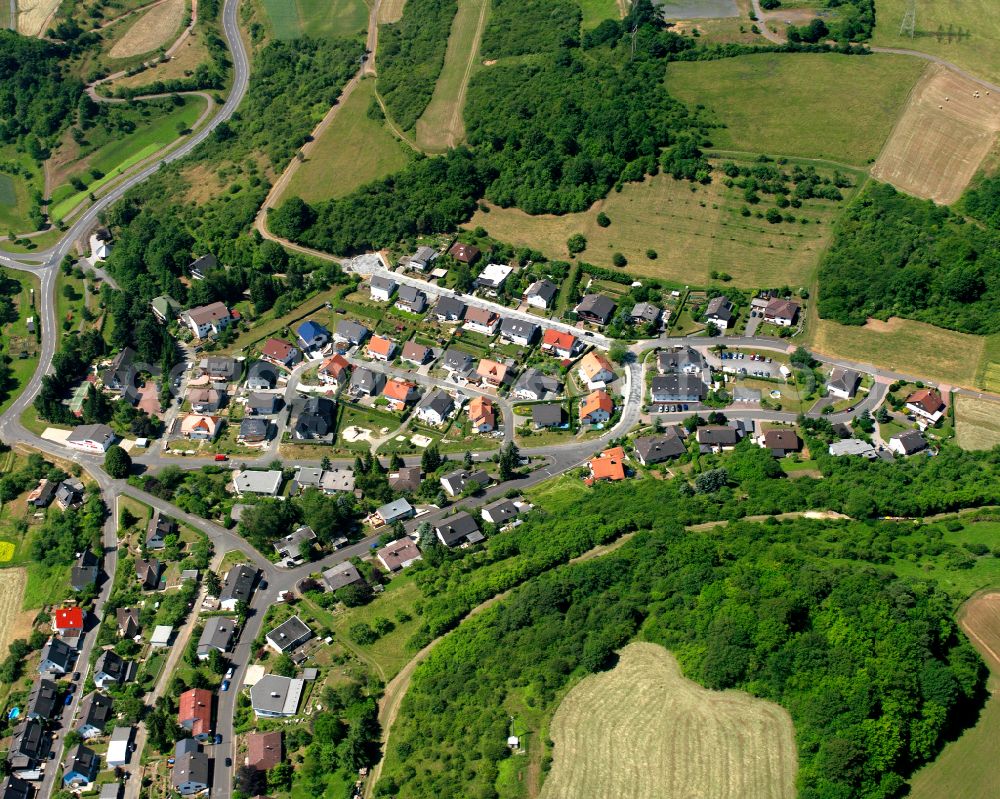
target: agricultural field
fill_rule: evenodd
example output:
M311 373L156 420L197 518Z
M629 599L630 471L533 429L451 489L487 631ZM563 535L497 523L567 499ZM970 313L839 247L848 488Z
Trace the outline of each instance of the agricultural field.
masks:
M567 239L578 232L587 239L587 248L578 256L582 261L611 268L614 253L619 252L627 258L627 272L674 281L680 284L707 285L712 271L730 274L736 285L754 286L807 283L826 246L843 203L817 199L806 200L794 215L809 222L771 224L766 219L740 215L745 203L741 189L726 187L717 171L711 184L703 186L661 175L625 185L620 193L613 192L583 213L531 216L518 209L491 207L489 213L478 211L466 227L482 226L496 239L540 250L550 258L568 258ZM602 211L612 220L609 227L597 225L597 215ZM655 251L655 258L650 258L646 251Z
M468 84L477 65L480 42L489 14L490 5L489 0L458 0L458 9L452 23L443 66L435 86L431 100L416 124L416 140L419 147L426 151L443 151L460 143L465 137L463 112Z
M875 160L889 136L910 91L924 69L924 62L915 58L878 54L862 57L833 54L766 54L703 62L669 64L665 85L671 93L690 105L704 104L722 126L710 134L716 148L824 159L861 166Z
M333 121L311 147L309 157L296 171L286 190L286 196L300 196L309 203L345 196L360 186L400 170L408 161L409 148L398 141L387 128L384 121L371 119L367 113L374 96L375 84L373 79L362 80L338 111Z
M367 30L369 12L364 0L263 0L263 5L274 35L278 39L289 40L307 36L320 38L342 36L349 37L362 34Z
M1000 393L1000 335L993 335L987 337L976 380L977 386L996 393Z
M911 781L910 799L935 799L946 796L960 796L964 799L991 799L996 793L995 765L1000 755L1000 664L1000 593L990 592L971 599L962 609L958 620L991 670L988 686L990 695L974 727L968 729L956 740L948 744L934 761L916 773Z
M209 55L204 36L200 35L191 35L186 38L173 54L169 60L160 62L154 66L131 75L127 75L106 84L113 92L119 89L135 88L145 86L158 81L180 80L191 76L198 65L208 62Z
M17 630L22 626L18 617L22 615L20 609L27 581L27 574L24 568L0 568L0 651L6 652L11 641L18 637L23 637L23 630ZM4 560L10 560L9 556Z
M892 317L888 322L873 319L863 326L848 326L825 320L818 320L811 328L813 332L812 346L817 352L873 364L896 371L961 386L973 387L986 341L985 337L961 333L940 328L925 323Z
M908 0L876 0L876 24L872 44L888 47L911 49L935 55L957 64L977 76L996 82L1000 77L1000 17L994 0L974 0L917 2L914 37L901 33L900 28Z
M32 37L37 36L44 31L60 4L60 0L17 0L17 29L19 33Z
M664 18L671 21L678 20L737 17L740 13L735 0L666 0L657 4L661 9Z
M1000 443L1000 402L957 395L955 404L956 418L956 435L958 444L965 449L990 449Z
M0 269L0 279L4 284L4 293L14 301L18 316L17 320L3 325L0 331L0 349L5 357L9 357L12 374L12 380L9 386L0 386L0 412L5 411L18 396L22 387L29 381L35 370L40 346L37 338L27 330L26 321L28 317L37 316L33 306L31 292L33 288L37 294L40 284L35 276L25 272L4 269Z
M379 25L397 22L401 19L406 0L384 0L380 4L377 23Z
M108 54L113 59L124 59L146 54L168 46L177 38L185 18L186 6L185 0L166 0L134 18L115 41Z
M618 664L610 671L589 676L569 692L556 711L551 726L554 762L540 794L541 799L626 796L636 799L691 796L774 799L794 798L797 758L792 720L782 708L738 691L711 692L684 677L673 654L653 643L632 643L621 652Z
M974 81L939 65L931 65L919 81L904 112L872 170L874 176L910 194L949 205L958 200L992 147L1000 130L1000 96L990 93Z

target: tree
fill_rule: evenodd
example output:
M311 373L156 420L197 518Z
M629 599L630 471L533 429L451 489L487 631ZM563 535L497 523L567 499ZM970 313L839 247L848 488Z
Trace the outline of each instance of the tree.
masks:
M438 542L430 523L425 521L421 523L417 529L419 548L424 552L429 548L436 546Z
M139 518L127 507L122 507L119 518L121 527L126 529L134 527L139 522Z
M107 451L105 456L104 465L105 470L112 478L121 479L128 477L132 466L132 460L126 451L118 445L112 445Z
M471 450L466 450L463 457L463 464L466 469L471 469L473 465L473 458Z
M514 442L508 442L501 450L498 458L499 478L502 481L510 480L515 475L520 463L520 456L519 449Z
M235 787L237 792L249 797L264 795L268 787L267 782L268 777L267 773L250 766L244 765L237 769L235 777Z
M221 591L221 581L218 574L213 571L209 570L205 572L204 578L205 588L209 596L218 597Z
M695 489L697 493L713 493L724 487L728 484L729 478L728 471L724 468L711 469L698 475L695 480Z
M790 357L790 361L793 366L802 369L811 369L816 363L813 357L809 351L803 347L799 345Z
M619 341L614 341L611 346L608 354L610 359L614 362L620 365L624 364L628 357L629 353L628 349L625 344Z
M421 457L421 469L426 474L430 474L434 472L440 467L443 462L436 444L430 444L424 451Z
M390 470L396 471L405 466L405 462L401 456L398 452L393 452L390 458Z
M612 263L615 267L622 268L626 266L628 262L624 255L619 252L615 252L612 256Z
M210 652L207 662L209 669L214 673L218 675L226 674L227 666L226 660L218 650L213 648Z
M290 656L286 653L281 653L274 661L271 669L273 673L281 676L294 677L297 672L296 667Z
M287 761L282 761L273 767L267 774L267 786L271 792L287 791L291 789L292 779L292 765Z
M597 213L596 220L597 224L602 228L606 228L610 226L611 220L606 213L602 212Z
M570 255L575 255L585 250L587 246L587 239L581 234L574 234L568 238L566 243L568 251Z

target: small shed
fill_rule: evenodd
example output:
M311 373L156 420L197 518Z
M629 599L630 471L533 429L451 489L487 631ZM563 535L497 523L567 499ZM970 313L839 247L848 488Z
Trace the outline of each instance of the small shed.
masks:
M169 647L173 632L173 628L168 625L160 625L155 627L150 642L151 647L157 648Z

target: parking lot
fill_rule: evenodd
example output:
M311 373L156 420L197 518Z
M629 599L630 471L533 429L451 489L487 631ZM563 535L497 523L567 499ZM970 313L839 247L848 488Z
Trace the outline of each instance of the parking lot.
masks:
M713 367L728 373L745 376L778 379L783 379L780 369L781 364L765 354L732 350L723 352L718 355L711 352L707 353L707 360Z

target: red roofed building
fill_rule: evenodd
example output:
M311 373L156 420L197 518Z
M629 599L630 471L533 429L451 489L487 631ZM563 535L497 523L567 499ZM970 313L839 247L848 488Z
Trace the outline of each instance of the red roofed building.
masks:
M318 371L318 378L325 384L340 384L346 381L349 375L350 364L341 354L336 354L331 357L323 361Z
M417 387L414 383L396 378L392 378L387 381L382 393L389 403L389 407L395 410L401 410L409 403L416 400L417 396Z
M566 332L561 332L551 328L545 330L542 341L541 347L543 351L551 353L563 359L571 359L575 354L579 347L579 341L573 334Z
M614 402L608 393L603 390L595 390L580 402L579 415L581 423L586 423L590 424L608 422L614 410Z
M932 424L937 422L944 414L946 407L940 394L937 390L924 388L913 393L907 398L906 407L922 421Z
M178 723L185 729L191 732L192 737L201 740L206 740L212 736L212 693L207 689L192 688L182 693L179 697Z
M247 748L247 756L246 765L259 771L267 771L276 766L282 759L282 734L279 730L269 732L259 732L249 733L246 738Z
M585 482L590 485L599 480L612 481L618 481L626 479L624 466L625 454L623 448L619 446L604 451L590 461L591 476Z
M383 361L387 361L391 359L396 347L395 343L390 339L380 336L373 336L369 341L367 347L368 355L377 360Z
M300 354L297 348L285 341L271 337L263 346L261 350L261 355L262 359L281 366L292 367L300 358Z
M495 428L495 414L492 401L489 399L481 396L477 396L470 401L468 408L468 413L470 421L474 430L481 433L490 432Z
M457 242L448 251L451 256L456 260L468 264L472 264L480 257L480 249L474 245Z
M69 608L58 608L55 612L53 619L53 630L59 635L71 637L77 637L83 633L84 619L83 610L78 607L73 607Z

